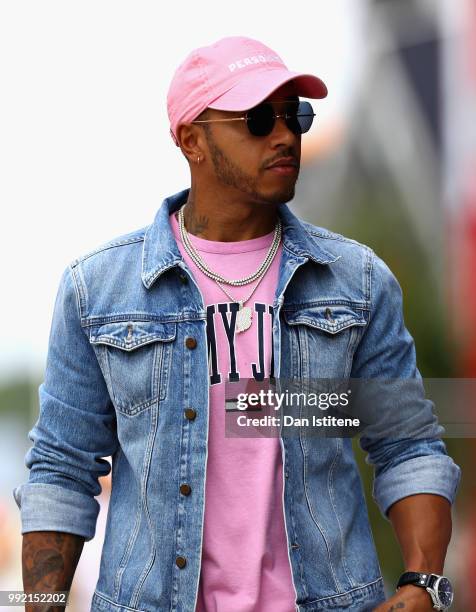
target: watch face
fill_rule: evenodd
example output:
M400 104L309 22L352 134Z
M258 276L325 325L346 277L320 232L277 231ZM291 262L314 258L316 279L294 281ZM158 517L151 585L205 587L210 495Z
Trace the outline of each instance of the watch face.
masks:
M441 603L445 606L449 607L452 603L453 599L453 589L451 584L449 580L445 577L441 577L438 581L436 587L437 593Z

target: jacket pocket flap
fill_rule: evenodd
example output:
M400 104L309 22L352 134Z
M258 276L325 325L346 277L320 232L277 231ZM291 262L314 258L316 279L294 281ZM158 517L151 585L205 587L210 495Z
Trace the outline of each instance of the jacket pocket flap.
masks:
M357 309L346 305L333 305L322 305L304 306L298 310L288 311L284 310L284 315L288 324L293 325L303 324L333 334L352 326L359 325L361 326L366 325L366 320L363 315L363 311Z
M129 320L128 321L109 323L102 326L91 332L90 341L94 344L103 344L119 348L127 351L131 351L143 345L158 341L171 341L175 339L176 333L176 322L141 321Z

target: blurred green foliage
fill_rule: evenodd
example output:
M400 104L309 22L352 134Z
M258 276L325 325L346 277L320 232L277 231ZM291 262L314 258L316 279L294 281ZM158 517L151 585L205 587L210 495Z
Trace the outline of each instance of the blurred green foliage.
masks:
M0 421L5 414L13 414L16 418L24 423L25 427L29 426L32 417L32 413L35 409L37 405L36 396L35 398L37 388L33 382L24 377L18 376L7 381L0 385Z

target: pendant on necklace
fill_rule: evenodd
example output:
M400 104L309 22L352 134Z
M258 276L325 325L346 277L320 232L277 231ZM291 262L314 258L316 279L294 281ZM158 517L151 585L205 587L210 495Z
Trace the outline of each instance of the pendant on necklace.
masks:
M246 330L251 326L252 320L252 313L251 308L247 306L243 306L242 302L238 302L239 304L239 309L236 315L236 324L235 328L237 332L242 332Z

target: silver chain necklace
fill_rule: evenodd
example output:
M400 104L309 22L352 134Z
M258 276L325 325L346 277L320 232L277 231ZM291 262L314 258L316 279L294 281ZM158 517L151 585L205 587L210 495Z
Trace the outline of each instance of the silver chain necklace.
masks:
M279 217L277 221L274 233L273 241L264 260L256 272L248 276L241 279L233 280L227 279L210 269L200 255L193 246L188 236L184 223L184 215L183 211L185 204L179 210L179 223L182 240L187 251L200 270L209 277L222 283L234 286L241 286L249 283L258 278L267 271L278 249L281 238L282 230L281 221Z
M179 224L182 241L187 252L196 265L209 277L213 279L231 301L239 303L239 309L236 316L235 328L237 332L242 332L248 329L252 323L252 311L250 307L243 305L248 301L255 291L271 264L277 252L281 238L282 227L280 219L278 218L272 243L264 261L256 272L243 279L235 280L226 279L210 269L192 244L185 229L183 211L185 204L179 209ZM241 300L235 300L221 284L222 283L238 286L248 284L257 278L258 280L251 292L247 297Z

